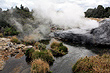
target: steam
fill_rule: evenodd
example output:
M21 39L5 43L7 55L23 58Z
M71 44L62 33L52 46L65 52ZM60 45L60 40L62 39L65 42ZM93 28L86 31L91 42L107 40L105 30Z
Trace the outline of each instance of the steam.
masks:
M34 12L35 10L34 16L37 17L39 17L35 15L39 15L42 20L42 18L44 19L51 20L52 22L52 24L58 25L58 26L66 29L69 28L75 28L86 29L90 29L95 28L99 26L98 22L93 20L87 19L83 16L85 16L84 13L83 9L79 6L76 4L72 3L65 1L67 2L59 3L53 2L49 0L45 0L45 1L38 0L35 4Z
M37 41L45 38L46 37L47 37L51 30L51 25L57 25L58 28L69 29L75 29L75 28L88 30L89 29L95 28L99 26L99 23L96 21L85 18L84 12L82 8L76 4L72 3L65 1L67 2L60 2L62 3L56 2L56 0L53 1L49 0L36 0L38 1L34 2L35 4L30 7L34 6L33 7L34 11L33 15L35 20L34 21L30 19L24 20L27 22L23 25L22 26L21 22L19 22L19 19L15 18L11 18L11 19L15 24L15 25L20 32L21 32L23 33L19 36L23 35L21 36L25 37L26 35L26 39L25 40L29 39L33 39Z

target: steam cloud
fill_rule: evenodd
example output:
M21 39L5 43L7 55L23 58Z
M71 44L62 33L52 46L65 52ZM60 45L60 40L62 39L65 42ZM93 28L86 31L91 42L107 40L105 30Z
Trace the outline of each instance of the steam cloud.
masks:
M66 1L62 3L58 3L54 1L55 2L49 1L51 0L47 0L43 1L39 0L36 2L35 3L34 7L35 6L34 10L35 10L34 16L39 17L35 15L39 14L38 15L41 17L39 18L47 19L52 21L52 24L59 25L60 27L67 28L76 28L87 29L91 29L99 26L98 22L97 22L93 20L88 19L83 16L85 16L84 13L83 9L79 6L73 3L68 2Z
M98 27L99 25L97 21L91 20L84 17L85 16L84 13L83 9L79 6L76 4L72 3L65 1L67 2L61 2L63 3L56 2L56 0L53 1L49 0L37 0L34 5L32 5L34 10L34 14L33 15L35 19L36 20L31 22L33 23L27 24L23 26L14 19L14 21L16 24L17 27L18 25L18 29L22 32L24 36L28 36L29 34L29 38L27 39L31 38L35 40L40 40L42 39L50 33L50 28L51 30L50 25L53 24L59 26L60 28L69 29L79 28L80 29L90 29ZM31 21L30 19L29 21Z

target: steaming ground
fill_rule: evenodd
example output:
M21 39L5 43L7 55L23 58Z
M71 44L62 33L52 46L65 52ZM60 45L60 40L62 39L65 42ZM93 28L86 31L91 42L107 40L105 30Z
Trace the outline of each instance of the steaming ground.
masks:
M58 27L58 28L69 29L77 29L75 28L80 29L89 30L93 28L95 28L99 26L99 23L97 21L88 19L85 18L84 12L82 8L76 4L68 2L67 1L62 3L56 2L55 1L53 2L49 0L47 0L43 1L45 0L40 1L42 0L38 0L35 2L34 3L33 7L34 11L33 15L35 20L34 21L30 19L29 19L25 21L29 21L26 24L22 25L16 20L18 19L13 18L15 23L16 23L17 28L21 33L22 31L22 36L25 37L26 35L27 39L26 40L30 38L30 39L39 40L43 39L50 33L51 29L51 27L49 26L54 25Z

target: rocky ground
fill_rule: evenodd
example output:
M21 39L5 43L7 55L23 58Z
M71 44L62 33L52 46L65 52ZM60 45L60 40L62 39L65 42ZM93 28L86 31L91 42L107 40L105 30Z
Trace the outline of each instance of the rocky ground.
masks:
M22 44L20 44L12 43L10 39L6 38L0 38L0 70L4 70L3 69L6 63L6 59L7 60L11 57L13 56L18 59L22 57L23 56L25 51L26 51L27 48L31 48L33 46L26 46Z

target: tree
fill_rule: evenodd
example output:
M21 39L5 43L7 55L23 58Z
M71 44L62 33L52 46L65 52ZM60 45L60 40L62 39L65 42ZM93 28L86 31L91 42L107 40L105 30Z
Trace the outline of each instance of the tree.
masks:
M0 12L2 12L2 8L0 8Z
M21 8L20 6L21 10L24 10L24 5L23 7L21 3Z
M102 5L98 5L97 10L97 14L98 14L97 18L103 18L104 12L104 7Z

